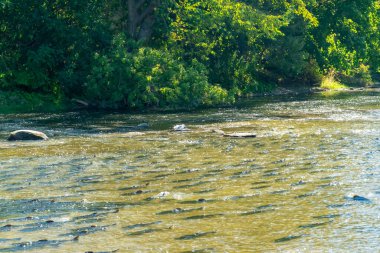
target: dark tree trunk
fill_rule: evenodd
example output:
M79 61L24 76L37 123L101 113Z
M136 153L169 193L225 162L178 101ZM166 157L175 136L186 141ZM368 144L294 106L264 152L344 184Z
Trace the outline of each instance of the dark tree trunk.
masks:
M151 36L153 31L154 19L154 9L160 4L160 0L128 0L128 32L131 37L137 40L149 40Z

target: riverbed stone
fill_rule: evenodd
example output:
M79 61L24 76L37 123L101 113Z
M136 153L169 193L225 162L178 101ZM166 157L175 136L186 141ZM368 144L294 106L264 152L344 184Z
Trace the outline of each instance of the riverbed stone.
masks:
M224 137L237 138L254 138L258 136L254 133L250 133L240 132L238 133L234 133L226 134L228 133L223 134Z
M16 130L18 131L11 132L10 135L7 140L10 141L21 141L40 140L46 140L49 138L42 132L31 130Z
M362 196L356 195L355 195L351 198L356 201L367 202L372 202L367 198Z
M183 132L188 131L190 131L190 129L188 129L186 125L182 124L178 125L173 126L173 131Z

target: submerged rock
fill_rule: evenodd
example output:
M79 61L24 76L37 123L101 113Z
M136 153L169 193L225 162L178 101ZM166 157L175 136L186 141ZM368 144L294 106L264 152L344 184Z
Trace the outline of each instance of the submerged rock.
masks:
M141 123L137 125L137 128L141 128L144 129L149 128L149 124L147 123Z
M330 221L326 222L316 223L313 223L304 225L300 225L299 228L313 228L323 226L328 224L332 222Z
M357 195L355 195L351 198L356 201L367 202L371 202L371 200L365 197Z
M126 226L128 227L124 227L125 230L129 230L137 228L141 228L150 226L155 225L157 225L162 223L162 221L156 221L154 222L146 223L142 223Z
M17 141L36 140L46 140L49 138L43 133L38 131L28 130L16 130L18 131L11 132L11 133L7 140L10 141Z
M127 235L131 236L137 236L146 234L156 232L163 231L163 229L159 229L149 228L150 229L146 229L138 231L132 232Z
M216 232L215 231L211 231L209 232L199 232L192 234L181 236L177 238L174 239L179 240L187 240L198 239L196 238L207 236L212 234L216 234Z
M199 208L184 209L180 208L175 208L172 210L162 211L158 213L156 213L156 215L160 215L175 214L186 213L196 211L200 211L205 209L202 207Z
M254 138L258 136L255 133L245 132L226 133L222 130L218 129L213 129L212 132L215 133L219 134L225 137L236 138Z
M223 214L211 214L205 215L207 214L204 214L200 215L196 215L188 217L182 218L185 220L195 220L204 219L213 218L221 216L223 216Z
M283 237L275 240L274 242L277 243L287 242L293 240L303 237L303 235L288 235L290 236Z

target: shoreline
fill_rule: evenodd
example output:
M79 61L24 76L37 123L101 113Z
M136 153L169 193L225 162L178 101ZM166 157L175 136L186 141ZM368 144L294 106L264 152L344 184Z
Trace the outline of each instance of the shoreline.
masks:
M67 100L60 103L45 100L37 101L37 104L33 103L34 101L28 104L26 100L21 103L7 104L9 105L4 106L0 104L0 114L37 113L51 113L82 112L110 112L142 113L143 114L148 112L157 113L164 113L189 112L211 108L226 108L235 106L239 106L240 102L248 99L271 98L289 97L298 96L309 96L327 93L345 93L368 92L380 92L380 82L368 87L352 87L337 89L331 89L316 87L278 87L269 92L248 94L244 96L237 98L236 102L232 104L226 104L211 106L201 106L197 108L190 109L186 108L159 108L155 107L139 109L103 109L89 106L85 101L75 99ZM27 109L23 109L26 107L30 107Z

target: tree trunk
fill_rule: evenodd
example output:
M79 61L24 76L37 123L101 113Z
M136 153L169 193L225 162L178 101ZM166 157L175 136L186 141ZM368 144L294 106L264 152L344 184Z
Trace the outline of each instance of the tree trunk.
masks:
M158 0L128 0L128 32L130 36L134 39L139 40L149 40L151 36L153 31L154 19L154 9L159 5L160 1Z

